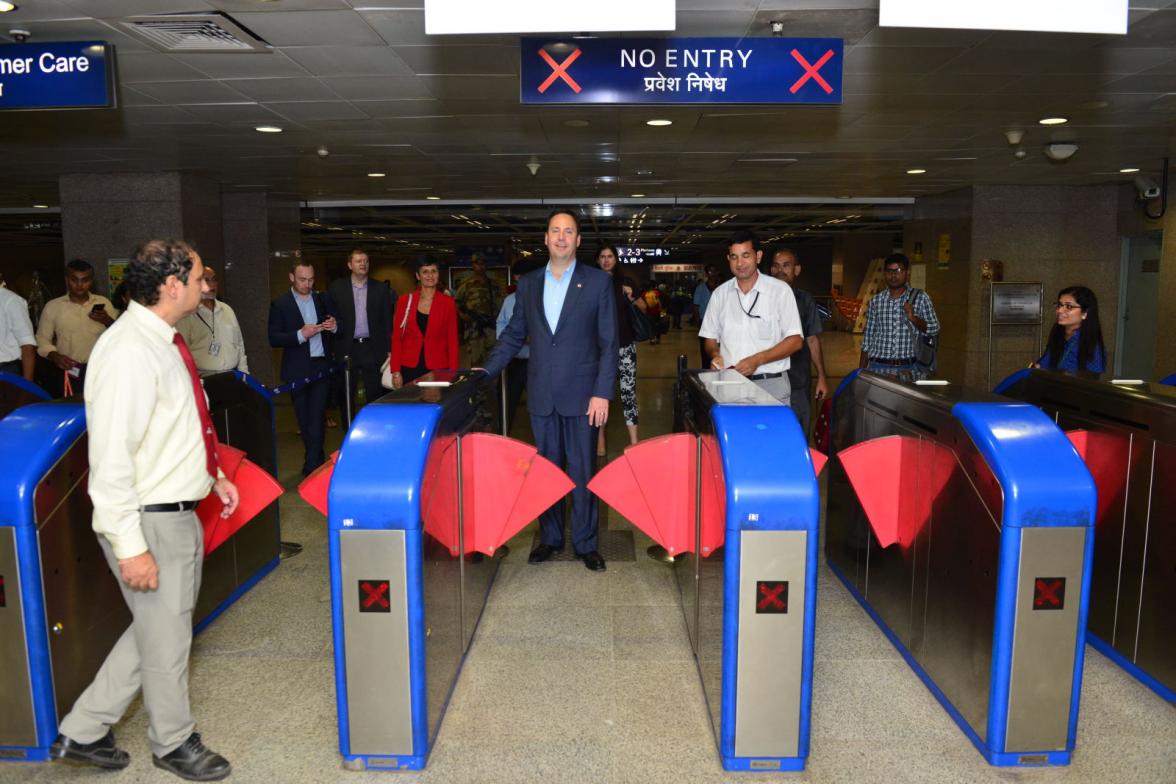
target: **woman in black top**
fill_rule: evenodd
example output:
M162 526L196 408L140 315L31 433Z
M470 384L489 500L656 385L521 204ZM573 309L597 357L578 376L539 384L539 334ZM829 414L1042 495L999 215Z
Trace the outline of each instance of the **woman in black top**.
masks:
M612 276L616 296L617 328L619 348L618 377L625 421L631 445L638 442L638 410L636 396L636 381L637 357L631 319L631 285L627 294L623 277L617 272L618 256L615 246L605 245L600 248L595 258L596 265ZM597 456L604 456L606 452L604 428L600 428L598 432Z

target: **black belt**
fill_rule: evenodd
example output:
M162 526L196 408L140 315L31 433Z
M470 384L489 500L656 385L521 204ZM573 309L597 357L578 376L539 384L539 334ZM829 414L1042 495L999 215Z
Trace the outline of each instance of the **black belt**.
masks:
M779 378L785 375L782 371L775 373L768 373L756 374L746 377L750 380L755 381L769 379Z
M902 359L888 359L871 357L869 361L890 366L901 366L913 364L915 362L914 358Z
M368 342L372 339L369 337L357 337L353 338L353 342L357 344L363 344Z
M140 511L145 512L181 512L194 510L198 504L197 500L176 502L151 504L141 506Z

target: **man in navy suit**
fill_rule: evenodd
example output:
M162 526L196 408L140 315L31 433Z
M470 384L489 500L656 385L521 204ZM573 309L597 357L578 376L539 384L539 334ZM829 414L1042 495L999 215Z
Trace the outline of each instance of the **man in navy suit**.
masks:
M281 380L287 383L313 375L330 366L330 340L337 327L325 296L312 290L316 273L310 264L296 263L289 275L292 286L290 293L281 295L271 303L268 320L269 343L273 348L284 348L280 372ZM324 462L324 422L330 383L329 377L299 389L291 394L305 449L303 476L307 475Z
M606 569L597 544L598 518L596 503L586 487L595 469L594 454L597 429L605 424L617 374L618 352L616 300L610 276L601 270L576 263L576 251L581 241L577 216L568 209L557 209L550 214L544 241L549 253L549 264L519 278L513 315L486 362L485 371L492 377L501 372L530 336L530 355L527 374L527 405L538 452L557 466L564 467L576 486L572 493L572 547L577 556L594 572ZM564 548L562 499L540 516L541 542L530 554L529 563L544 562Z

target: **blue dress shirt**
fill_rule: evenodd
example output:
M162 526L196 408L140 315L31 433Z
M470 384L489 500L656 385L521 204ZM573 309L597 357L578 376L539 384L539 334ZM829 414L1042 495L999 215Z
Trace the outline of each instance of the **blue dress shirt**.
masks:
M556 279L551 270L550 261L545 270L545 277L543 293L543 301L544 313L550 328L553 333L558 329L558 322L577 262L573 260L560 279Z
M316 313L312 295L303 297L292 290L296 302L305 324L318 324L318 315ZM316 334L309 339L311 357L325 357L321 334ZM308 340L299 329L296 335L299 343L306 343Z

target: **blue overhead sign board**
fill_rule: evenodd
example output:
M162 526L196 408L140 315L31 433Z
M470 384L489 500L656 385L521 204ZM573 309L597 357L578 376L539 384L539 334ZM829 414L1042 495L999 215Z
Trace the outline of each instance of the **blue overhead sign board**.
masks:
M606 38L555 40L548 38L522 37L520 99L523 104L841 104L842 98L843 41L830 38Z
M101 108L114 106L113 76L113 49L108 43L97 41L0 45L0 109L34 109Z

